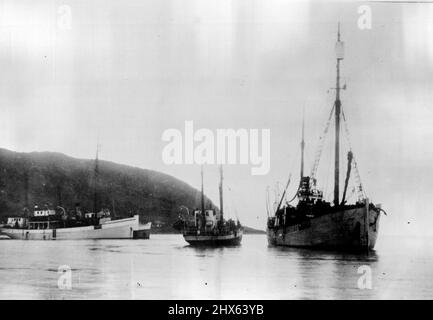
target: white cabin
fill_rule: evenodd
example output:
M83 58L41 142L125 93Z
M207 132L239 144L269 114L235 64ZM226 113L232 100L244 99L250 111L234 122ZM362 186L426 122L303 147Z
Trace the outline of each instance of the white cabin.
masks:
M34 212L34 216L37 217L47 216L51 216L56 214L55 210L49 209L35 209Z

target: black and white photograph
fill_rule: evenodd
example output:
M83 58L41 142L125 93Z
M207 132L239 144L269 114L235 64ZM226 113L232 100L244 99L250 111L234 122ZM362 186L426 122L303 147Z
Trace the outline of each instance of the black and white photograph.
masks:
M162 314L199 318L207 314L257 316L267 312L262 303L271 300L432 300L433 292L433 1L226 0L0 0L0 300L172 300ZM211 309L193 304L194 299L212 302ZM236 304L237 300L256 300L250 304ZM188 308L173 301L191 301ZM220 306L217 301L234 301Z

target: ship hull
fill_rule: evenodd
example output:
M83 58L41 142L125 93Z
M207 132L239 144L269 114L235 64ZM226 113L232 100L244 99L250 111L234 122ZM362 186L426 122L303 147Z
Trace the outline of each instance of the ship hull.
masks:
M133 233L133 239L148 239L150 238L151 224L150 222L145 225L140 227L138 230L134 230Z
M236 246L241 244L242 236L242 232L237 232L236 234L222 235L184 235L184 239L192 246Z
M376 242L379 229L380 212L373 210L368 210L366 206L350 209L346 209L314 218L312 218L305 223L291 226L267 228L268 244L278 246L300 247L330 249L363 250L374 249Z
M135 217L109 221L97 226L90 226L66 228L50 229L14 229L4 228L0 230L1 233L12 239L31 240L70 240L93 239L132 239L134 234L134 230L138 230L138 215L133 216Z

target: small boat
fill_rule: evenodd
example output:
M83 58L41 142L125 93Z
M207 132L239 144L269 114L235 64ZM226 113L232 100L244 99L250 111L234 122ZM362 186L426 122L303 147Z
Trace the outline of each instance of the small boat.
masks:
M224 218L223 205L223 177L222 166L220 166L220 182L219 186L220 202L220 209L205 209L203 183L203 167L201 171L201 209L194 209L190 216L188 208L184 207L188 212L186 217L180 217L178 221L172 226L176 229L182 231L184 239L191 245L196 246L233 246L240 245L243 233L243 229L239 221L235 222L233 219L225 220Z

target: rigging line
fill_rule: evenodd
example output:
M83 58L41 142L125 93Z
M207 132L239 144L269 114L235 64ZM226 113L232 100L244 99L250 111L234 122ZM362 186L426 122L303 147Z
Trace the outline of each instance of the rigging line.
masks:
M356 172L356 176L358 181L359 189L359 195L361 199L368 197L366 195L366 193L363 184L362 184L360 175L356 159L354 158L353 160L355 172Z
M237 221L238 219L239 221L238 209L237 211L237 206L234 200L234 197L231 197L230 201L233 209L234 215Z
M324 190L324 194L328 194L329 181L329 177L331 172L331 166L333 162L331 157L328 161L328 167L327 172L325 185Z
M335 102L332 107L331 111L326 124L325 129L323 133L320 137L318 146L316 150L315 159L312 167L311 174L311 178L314 178L316 174L320 160L324 145L325 139L327 135L334 110L335 106Z
M300 184L296 192L292 198L288 201L286 202L290 203L296 198L300 189L301 184Z
M278 211L281 206L282 203L285 197L287 189L290 183L291 179L291 172L289 175L288 181L286 185L281 198L275 211L276 212Z
M318 167L323 149L324 144L327 133L329 129L330 124L334 110L335 106L335 101L331 109L323 134L320 136L319 141L318 148L316 149L315 158L312 168L311 173L311 178L314 178ZM301 187L301 180L296 191L294 195L288 202L289 203L293 201L296 198Z
M226 215L229 217L232 217L232 211L237 220L239 220L237 209L236 205L234 201L234 198L238 198L235 196L237 195L235 190L234 192L231 186L226 184L226 187L224 188L226 191L226 198L228 198L228 201L229 205L225 207L229 209L224 211L229 213Z
M269 191L269 186L267 186L266 191L266 207L268 218L270 215L270 206Z
M356 186L355 188L351 188L349 195L348 195L346 200L347 200L348 203L350 203L350 201L355 193L356 191Z
M278 203L278 199L279 199L281 194L280 189L280 181L277 181L275 184L275 190L274 188L275 198L275 205L279 204Z
M356 183L358 184L358 197L361 199L366 198L366 193L363 187L358 167L357 162L354 155L353 156L353 163L355 174ZM344 113L344 109L341 109L342 113L344 125L346 133L346 139L349 146L349 150L352 151L352 147L350 139L350 135L348 127L348 124Z
M290 167L290 172L292 172L296 161L297 157L292 157L292 161ZM301 186L301 181L300 181L296 191L295 196L291 199L293 200L288 201L289 202L293 201L294 197L295 198L299 190L300 184ZM287 199L287 192L285 196ZM287 202L287 200L285 201ZM301 152L302 154L302 151ZM302 158L302 155L301 156Z
M349 146L349 150L352 151L352 148L350 139L350 135L349 133L347 121L345 116L344 109L341 110L343 118L343 120L345 125L346 137L345 135L348 144Z

